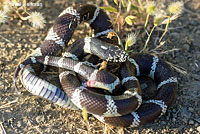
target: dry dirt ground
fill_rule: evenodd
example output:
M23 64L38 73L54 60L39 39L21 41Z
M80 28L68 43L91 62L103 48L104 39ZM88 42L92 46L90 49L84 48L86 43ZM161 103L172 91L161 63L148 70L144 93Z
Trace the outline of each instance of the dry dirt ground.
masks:
M66 6L62 1L40 1L43 3L43 7L36 7L35 9L43 13L47 21L45 28L38 30L32 28L29 23L16 19L11 19L6 23L0 25L0 76L0 134L3 129L9 134L29 134L36 133L56 134L87 133L87 129L86 124L81 115L81 111L74 111L62 108L45 100L31 94L24 88L20 82L18 84L21 93L20 95L16 94L13 84L13 75L18 63L21 61L43 42L48 30L55 20L58 15ZM154 122L147 125L136 128L130 128L124 129L124 133L133 133L137 134L142 133L181 133L190 133L195 134L200 133L200 4L199 0L185 0L185 9L181 17L170 25L169 31L165 38L166 44L161 51L179 48L180 50L172 53L160 55L158 56L164 60L184 68L187 72L187 74L176 73L178 78L179 86L176 101L164 116ZM103 133L105 129L103 124L96 120L93 116L89 116L89 121L91 133ZM91 31L88 32L86 25L80 26L73 36L77 38L91 35ZM139 33L137 44L134 48L134 52L141 50L141 49L146 37ZM161 35L161 31L158 29L154 32L150 45L155 48L153 44L157 37ZM96 4L95 1L77 0L76 3L91 3ZM119 128L115 128L110 131L112 133L120 133ZM128 31L137 31L137 27L136 27ZM71 2L66 2L70 5L71 5Z

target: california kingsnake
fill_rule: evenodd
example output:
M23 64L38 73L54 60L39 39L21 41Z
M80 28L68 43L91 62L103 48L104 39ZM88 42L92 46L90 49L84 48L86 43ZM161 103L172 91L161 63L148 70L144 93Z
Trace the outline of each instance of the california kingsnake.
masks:
M118 47L106 42L112 42L112 40L106 39L106 34L113 31L112 26L108 17L101 9L93 5L84 5L82 6L70 7L66 9L61 13L45 39L44 43L38 48L26 59L18 66L15 76L15 83L19 72L22 68L23 70L20 77L23 84L30 92L41 97L49 100L63 107L68 107L76 109L86 107L87 112L94 114L101 121L115 126L134 127L145 124L154 120L166 112L167 108L171 105L175 97L177 86L177 80L174 76L170 66L161 60L159 60L157 56L153 56L146 54L136 54L129 56L122 50L118 48ZM97 55L105 60L112 62L124 62L121 66L121 83L125 84L125 85L128 90L121 95L116 96L106 95L100 95L97 93L93 93L93 91L87 90L87 86L100 87L108 88L112 90L113 89L120 84L119 78L105 71L100 71L91 67L77 60L83 56L85 52ZM28 64L32 64L34 63L38 63L60 67L63 67L70 70L63 70L60 74L60 79L63 90L60 89L46 81L40 78L33 73L34 71L31 67L27 67ZM77 41L67 48L67 52L63 55L67 58L52 57L59 55L65 46L69 41L75 29L82 21L87 21L93 30L97 38L88 37ZM152 100L150 100L141 104L141 91L136 76L143 76L143 75L151 77L156 83L158 90L156 97ZM86 85L81 83L77 76L73 71L83 76L88 80Z

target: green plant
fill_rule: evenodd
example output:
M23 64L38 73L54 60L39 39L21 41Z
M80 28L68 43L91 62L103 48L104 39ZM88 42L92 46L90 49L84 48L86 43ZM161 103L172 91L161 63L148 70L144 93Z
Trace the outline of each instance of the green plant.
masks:
M159 6L163 3L159 3L155 1L150 1L144 2L140 0L135 1L133 0L113 0L114 2L117 6L117 8L113 7L101 7L101 8L114 13L116 14L115 24L117 24L117 31L120 32L123 28L124 24L126 23L131 26L138 22L142 23L144 25L144 29L148 37L147 38L144 46L141 52L145 52L152 34L156 27L165 24L165 30L160 39L159 40L160 44L162 39L165 35L168 30L169 23L170 23L174 20L179 17L182 12L183 8L183 2L180 1L176 2L172 2L167 8L165 7ZM149 33L147 27L149 23L150 19L148 18L153 17L153 26ZM130 38L127 38L127 40L124 48L126 52L131 52L129 51L128 50L128 46L132 46L130 44Z

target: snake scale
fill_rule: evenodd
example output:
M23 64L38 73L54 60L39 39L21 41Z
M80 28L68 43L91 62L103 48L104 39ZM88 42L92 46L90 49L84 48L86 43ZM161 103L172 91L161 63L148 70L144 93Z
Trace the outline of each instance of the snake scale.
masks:
M66 108L76 109L81 109L86 108L87 112L92 114L102 122L115 126L128 127L137 127L153 121L165 113L168 108L173 102L176 96L177 84L177 80L170 66L156 56L141 53L129 55L116 45L113 45L113 40L107 38L107 34L113 31L113 27L107 14L97 6L87 4L85 5L79 5L65 9L58 17L54 24L50 29L43 43L31 54L23 61L19 64L14 77L14 83L16 87L17 76L20 72L20 79L27 90L33 94L46 99ZM55 86L44 79L42 79L34 72L38 72L32 67L32 64L39 64L41 68L45 65L60 67L59 76L62 89ZM157 86L157 94L153 99L143 102L142 101L142 94L137 77L139 76L147 76L152 78ZM107 71L102 70L98 70L94 64L96 64L83 59L89 54L87 53L95 55L101 59L110 62L119 62L120 64L119 75L115 75ZM82 22L87 22L94 31L95 37L87 37L76 41L69 46L67 45L72 36L75 29ZM95 91L100 88L107 90L102 93ZM66 49L62 57L59 55Z

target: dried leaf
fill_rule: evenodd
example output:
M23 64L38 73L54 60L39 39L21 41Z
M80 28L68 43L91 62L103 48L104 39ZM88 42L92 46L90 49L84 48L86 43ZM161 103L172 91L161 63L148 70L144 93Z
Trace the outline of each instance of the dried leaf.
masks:
M135 16L130 16L132 15L128 16L125 18L126 23L130 25L132 25L132 23L133 25L132 20L136 18Z
M101 7L101 9L106 10L110 12L117 12L117 9L112 7Z
M180 16L172 15L174 16L170 17L170 22L171 22L179 17ZM167 24L168 22L168 18L164 20L163 19L162 24Z
M88 115L87 111L85 107L83 107L82 111L82 115L84 119L84 120L88 121Z
M114 0L114 2L117 6L118 4L118 0Z

